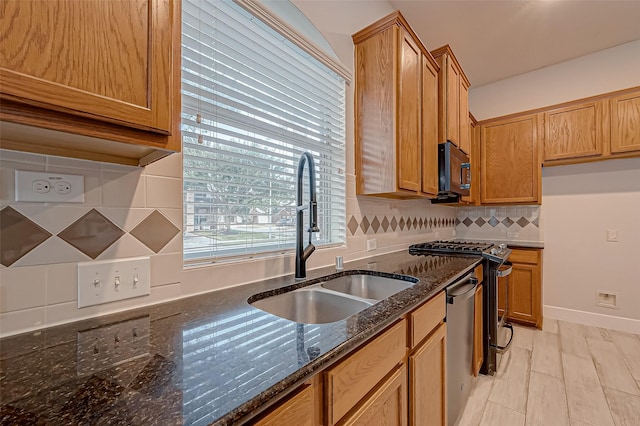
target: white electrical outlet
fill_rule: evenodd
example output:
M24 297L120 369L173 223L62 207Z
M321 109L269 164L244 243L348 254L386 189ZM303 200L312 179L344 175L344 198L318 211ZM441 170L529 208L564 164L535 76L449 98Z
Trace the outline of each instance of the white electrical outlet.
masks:
M377 247L377 240L375 239L369 239L371 240L367 240L367 251L372 251L376 249Z
M606 232L606 240L609 242L618 242L619 240L619 235L618 230L614 229L608 229Z
M16 170L15 173L15 187L16 201L31 202L81 203L84 203L84 176L80 175L74 175Z
M598 306L617 309L618 308L617 303L617 293L612 292L608 291L600 290L597 292L596 305Z
M138 257L118 260L85 262L78 263L78 308L143 296L150 294L150 257Z

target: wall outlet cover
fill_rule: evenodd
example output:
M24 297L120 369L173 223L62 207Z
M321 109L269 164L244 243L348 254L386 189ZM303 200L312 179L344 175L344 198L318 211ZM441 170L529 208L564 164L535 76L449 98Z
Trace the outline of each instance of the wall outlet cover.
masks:
M15 197L17 202L41 202L45 203L49 202L60 203L84 203L84 176L80 175L74 175L45 172L39 172L15 170Z

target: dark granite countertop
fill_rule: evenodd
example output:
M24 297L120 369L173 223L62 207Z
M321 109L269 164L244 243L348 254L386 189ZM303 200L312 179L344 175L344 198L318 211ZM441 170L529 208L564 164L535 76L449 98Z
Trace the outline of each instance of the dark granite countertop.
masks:
M291 285L301 286L291 276L283 277L212 292L175 301L10 337L0 340L0 425L29 424L70 424L183 425L236 424L260 412L268 404L284 396L296 386L341 358L420 303L429 299L481 261L476 257L454 256L412 256L404 251L347 263L344 271L363 270L409 275L419 278L419 283L345 320L326 324L311 325L292 322L266 313L249 305L246 299L255 294ZM311 271L304 285L319 281L318 277L335 273L335 267ZM319 356L309 359L309 347L314 347Z

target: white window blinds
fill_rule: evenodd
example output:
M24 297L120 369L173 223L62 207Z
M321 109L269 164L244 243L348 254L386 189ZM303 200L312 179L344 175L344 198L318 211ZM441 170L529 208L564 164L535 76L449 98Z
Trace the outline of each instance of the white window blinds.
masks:
M297 163L302 152L309 151L314 156L316 171L319 233L314 234L314 244L319 245L343 242L345 237L344 139L345 135L345 80L319 61L236 3L228 0L184 0L183 5L182 66L182 119L184 182L184 254L186 263L200 263L230 256L248 257L258 253L281 251L295 246L295 199ZM308 190L304 189L304 204L308 203Z

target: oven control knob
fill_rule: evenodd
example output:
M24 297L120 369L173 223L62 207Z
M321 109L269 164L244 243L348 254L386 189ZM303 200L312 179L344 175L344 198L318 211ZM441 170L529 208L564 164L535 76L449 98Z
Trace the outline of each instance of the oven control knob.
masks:
M490 252L492 255L496 255L498 253L498 249L494 248L491 248Z
M500 243L502 244L499 244L499 247L501 251L502 251L506 250L507 246L508 245L504 243Z

